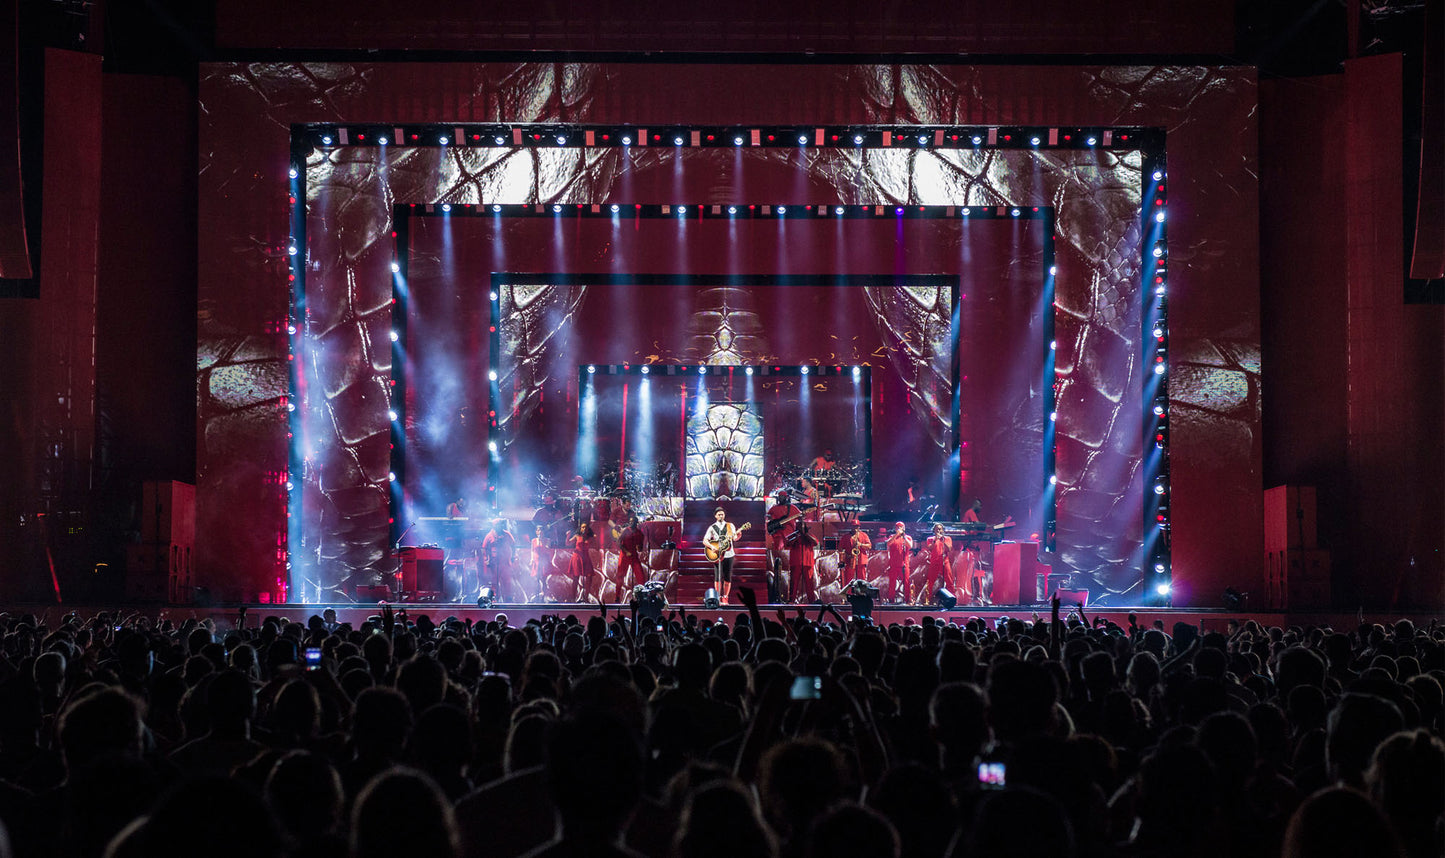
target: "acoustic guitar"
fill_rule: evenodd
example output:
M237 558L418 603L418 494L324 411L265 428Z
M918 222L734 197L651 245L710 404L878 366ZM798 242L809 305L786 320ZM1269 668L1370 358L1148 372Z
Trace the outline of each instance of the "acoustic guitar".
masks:
M717 563L727 551L731 549L734 540L724 537L715 543L704 542L705 553L709 562ZM743 524L741 527L736 528L736 533L740 534L751 526L751 522Z

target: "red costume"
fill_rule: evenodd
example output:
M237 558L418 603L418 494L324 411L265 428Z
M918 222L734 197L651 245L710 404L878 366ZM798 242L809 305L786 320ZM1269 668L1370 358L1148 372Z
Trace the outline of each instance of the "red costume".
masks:
M570 540L572 547L572 556L570 561L568 574L579 586L583 600L596 589L595 574L595 568L590 555L590 551L592 544L592 536L578 533L573 535Z
M866 578L869 553L872 547L871 540L868 535L860 530L855 532L848 537L845 544L846 551L844 579L841 583L845 584L856 578Z
M789 503L778 503L769 508L768 515L770 523L786 518L792 519L778 529L769 533L769 547L776 554L781 555L787 543L787 539L797 530L798 520L801 516L800 508Z
M642 564L641 557L645 542L645 537L640 527L630 526L622 530L619 540L619 557L617 579L620 599L622 590L646 580L647 574Z
M952 569L951 565L953 545L951 538L944 536L933 536L926 541L926 549L928 561L926 577L926 588L925 595L932 595L941 583L945 587L953 590Z
M482 555L484 566L482 585L492 587L499 600L509 601L515 599L518 595L511 592L516 589L513 570L515 550L515 539L509 531L488 531L482 542Z
M887 540L888 564L887 570L888 580L888 601L898 601L907 592L908 560L914 546L913 539L906 534L895 533Z
M811 533L799 530L791 534L788 540L790 568L790 601L805 600L809 602L817 601L816 580L814 574L816 539Z

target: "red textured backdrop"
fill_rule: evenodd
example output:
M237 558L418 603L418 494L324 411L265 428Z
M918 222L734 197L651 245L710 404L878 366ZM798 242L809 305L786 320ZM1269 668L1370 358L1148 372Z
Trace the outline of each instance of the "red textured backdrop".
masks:
M289 123L315 121L423 121L478 120L659 123L1012 123L1076 125L1154 125L1169 128L1173 430L1174 552L1179 604L1213 604L1224 583L1250 588L1258 580L1261 555L1255 91L1253 73L1247 69L912 66L765 67L560 64L313 65L221 64L202 71L199 399L200 568L223 593L238 595L264 588L276 570L276 535L285 529L272 476L285 463L284 340L273 331L286 314L286 177ZM797 179L822 202L942 202L917 198L917 186L876 181L860 186L849 176L806 174ZM1097 361L1105 352L1084 350L1067 369L1096 391L1109 390L1117 364ZM1129 262L1109 257L1116 249L1061 227L1062 239L1096 269ZM391 187L405 193L431 184L399 163L392 168ZM1094 330L1107 308L1094 304L1075 308L1083 330ZM531 200L572 199L573 187L534 187ZM1108 205L1107 194L1091 194L1079 204ZM369 197L352 195L352 205L372 205Z

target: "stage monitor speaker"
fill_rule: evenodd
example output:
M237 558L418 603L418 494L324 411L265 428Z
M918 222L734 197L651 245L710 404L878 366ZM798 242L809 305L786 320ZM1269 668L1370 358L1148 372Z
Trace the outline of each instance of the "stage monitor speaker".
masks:
M438 594L442 593L444 550L435 548L420 548L407 546L400 549L402 565L402 591L408 593L431 593Z
M356 584L355 589L355 601L360 602L380 602L390 600L392 596L391 588L385 585Z

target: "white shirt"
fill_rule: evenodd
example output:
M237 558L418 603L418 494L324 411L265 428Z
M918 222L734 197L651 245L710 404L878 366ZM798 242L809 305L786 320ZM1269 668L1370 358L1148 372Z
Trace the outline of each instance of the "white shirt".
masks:
M731 523L715 521L709 528L705 538L706 542L713 543L714 548L725 539L732 540L727 550L721 556L727 558L734 557L736 552L732 549L736 539L737 532Z

